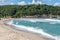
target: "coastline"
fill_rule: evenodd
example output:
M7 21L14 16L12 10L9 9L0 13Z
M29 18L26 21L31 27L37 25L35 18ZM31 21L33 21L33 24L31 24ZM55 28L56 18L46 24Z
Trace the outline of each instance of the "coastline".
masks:
M49 40L45 38L44 38L41 36L34 34L28 32L20 31L13 29L9 26L6 25L2 22L5 20L0 20L0 39L3 40L38 40L36 39L41 40Z
M16 29L15 30L20 32L20 31L31 34L36 35L43 38L45 40L56 40L56 39L45 36L42 34L37 33L28 31L26 30L21 30L20 28L20 30L16 28L18 27L11 25L9 25L5 23L5 25L11 27L12 29ZM9 21L8 19L7 21ZM47 35L49 35L48 33ZM13 18L13 20L14 20L14 19Z

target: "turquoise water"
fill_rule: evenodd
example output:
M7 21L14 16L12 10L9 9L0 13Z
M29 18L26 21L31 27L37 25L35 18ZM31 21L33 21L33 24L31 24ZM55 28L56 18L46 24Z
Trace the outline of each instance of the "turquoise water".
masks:
M28 27L32 27L36 29L41 29L45 32L52 35L57 36L58 35L59 37L60 33L60 19L48 19L36 18L32 18L30 19L23 19L13 20L13 24L18 25L22 25L23 28L23 26Z

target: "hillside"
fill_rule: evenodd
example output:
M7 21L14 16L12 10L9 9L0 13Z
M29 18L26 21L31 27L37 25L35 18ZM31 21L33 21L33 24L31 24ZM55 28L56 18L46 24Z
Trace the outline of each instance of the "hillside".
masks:
M42 5L38 4L40 5L36 5L32 4L34 5L23 5L25 6L17 5L8 5L0 6L0 18L6 17L10 17L17 18L28 16L37 16L41 17L43 15L44 16L45 15L49 16L50 15L56 15L54 16L59 15L60 17L60 7L56 6L46 5Z

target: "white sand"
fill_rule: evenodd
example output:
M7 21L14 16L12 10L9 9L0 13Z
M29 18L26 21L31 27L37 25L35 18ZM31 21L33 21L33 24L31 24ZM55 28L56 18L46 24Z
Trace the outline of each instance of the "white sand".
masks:
M46 40L44 38L38 35L34 34L21 31L15 30L6 25L4 25L3 20L0 20L0 40Z

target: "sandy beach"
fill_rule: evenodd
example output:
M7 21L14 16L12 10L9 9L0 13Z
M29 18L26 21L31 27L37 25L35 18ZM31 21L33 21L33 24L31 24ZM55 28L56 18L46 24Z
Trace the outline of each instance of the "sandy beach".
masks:
M3 20L0 20L0 39L3 40L51 40L49 39L43 38L42 36L31 33L22 31L19 31L14 29L9 26L5 25L3 22Z

